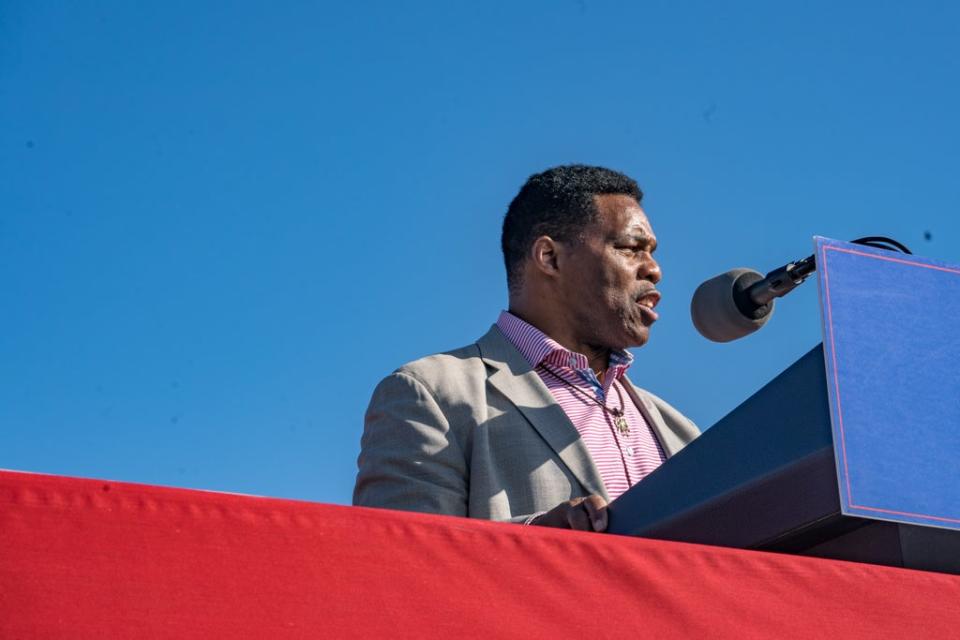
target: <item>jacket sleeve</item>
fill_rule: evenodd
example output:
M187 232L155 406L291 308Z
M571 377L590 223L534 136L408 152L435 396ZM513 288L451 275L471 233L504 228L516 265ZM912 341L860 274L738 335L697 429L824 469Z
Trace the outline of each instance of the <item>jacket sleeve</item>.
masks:
M469 470L465 454L440 406L426 385L409 373L398 371L381 381L374 392L366 414L358 465L358 474L353 495L353 505L461 516L468 516Z

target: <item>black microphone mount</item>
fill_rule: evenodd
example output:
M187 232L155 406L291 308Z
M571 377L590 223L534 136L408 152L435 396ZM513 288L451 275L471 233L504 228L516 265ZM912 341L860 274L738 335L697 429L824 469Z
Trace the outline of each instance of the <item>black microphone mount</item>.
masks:
M812 255L801 260L789 263L770 272L764 277L749 284L746 288L738 287L734 289L734 300L740 312L749 317L766 314L772 301L787 294L799 285L816 270L815 256Z

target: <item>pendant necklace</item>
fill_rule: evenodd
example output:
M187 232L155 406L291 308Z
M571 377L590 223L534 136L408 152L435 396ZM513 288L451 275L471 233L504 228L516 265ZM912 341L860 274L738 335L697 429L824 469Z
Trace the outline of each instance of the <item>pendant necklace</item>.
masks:
M605 404L586 392L564 378L550 367L543 363L537 366L542 369L567 386L573 391L583 397L594 402L602 408L605 412L613 417L613 423L619 433L627 436L630 432L629 425L623 411L625 404L621 390L614 380L613 386L614 386L621 404L621 408L608 408Z

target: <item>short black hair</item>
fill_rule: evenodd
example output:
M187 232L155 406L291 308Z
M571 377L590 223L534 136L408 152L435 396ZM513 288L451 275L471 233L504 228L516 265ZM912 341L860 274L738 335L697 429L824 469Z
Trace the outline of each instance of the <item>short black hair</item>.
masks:
M562 242L576 241L586 226L597 218L597 210L594 196L606 194L628 195L641 202L643 195L636 182L624 174L604 167L574 164L554 167L530 176L510 204L503 222L501 241L509 288L514 291L520 284L521 267L535 239L545 235Z

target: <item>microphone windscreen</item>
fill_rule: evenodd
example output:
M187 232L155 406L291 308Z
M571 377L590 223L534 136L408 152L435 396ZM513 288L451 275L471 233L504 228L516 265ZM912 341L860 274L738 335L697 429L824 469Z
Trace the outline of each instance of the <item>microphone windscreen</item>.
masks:
M728 271L704 282L696 290L691 302L691 315L693 323L698 332L708 339L717 342L727 342L740 338L757 330L764 325L772 314L773 306L771 302L768 312L757 318L747 316L737 307L736 298L738 293L744 291L752 284L763 279L763 275L753 270L740 268Z

